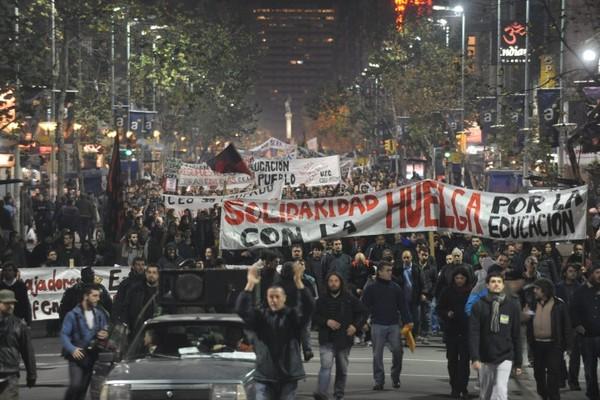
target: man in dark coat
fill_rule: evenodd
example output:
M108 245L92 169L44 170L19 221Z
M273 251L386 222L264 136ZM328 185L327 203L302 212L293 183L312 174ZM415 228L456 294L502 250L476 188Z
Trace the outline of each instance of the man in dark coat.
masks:
M32 313L29 298L27 294L27 289L25 284L21 279L17 279L18 273L18 269L14 264L6 263L2 268L0 283L0 289L5 289L10 290L15 294L16 302L14 309L14 315L24 321L28 325L30 325L32 321Z
M349 281L352 261L352 259L349 255L344 253L342 249L342 242L339 238L333 241L333 252L329 255L328 255L325 263L327 272L332 272L334 271L339 273L345 281Z
M30 336L30 330L22 320L13 315L13 310L14 304L18 302L11 290L0 290L0 377L4 381L0 383L0 399L18 399L18 395L20 364L20 358L22 358L27 372L27 377L26 381L28 387L34 387L36 380L36 365L34 351Z
M80 250L76 248L74 244L75 240L74 236L73 231L65 231L62 237L63 241L62 245L58 246L57 250L58 256L58 263L62 266L68 266L70 267L81 266L82 260L81 254Z
M437 307L438 317L444 321L444 341L446 345L446 355L448 362L448 367L451 389L451 397L464 399L468 398L468 392L467 388L469 379L470 369L469 371L468 317L465 312L465 305L468 300L471 286L468 280L468 273L465 268L460 268L454 271L453 282L450 286L445 288L441 294Z
M305 378L305 374L300 349L300 332L311 318L315 306L312 297L302 282L302 276L304 272L304 265L300 263L294 263L294 280L296 287L297 302L295 308L286 307L286 292L279 286L271 286L267 291L268 306L261 305L253 307L253 290L260 281L259 275L256 266L249 267L245 290L238 296L236 310L249 329L253 330L256 334L254 342L256 357L255 383L256 393L256 400L287 399L294 399L298 381Z
M546 278L540 278L534 284L535 303L530 305L529 309L534 312L527 324L527 340L533 351L534 357L534 375L537 385L537 391L541 398L551 400L560 400L561 364L564 351L570 350L572 345L571 330L571 324L566 303L554 295L554 285L552 281Z
M414 324L413 327L413 334L417 340L421 340L420 335L420 306L424 293L424 284L422 272L419 266L413 262L413 257L411 251L405 250L402 254L402 261L395 261L394 266L392 280L400 286L406 298Z
M145 278L143 282L138 282L131 287L126 294L123 306L121 309L121 315L120 320L127 322L130 332L130 336L132 339L142 325L146 320L151 318L156 314L157 308L156 295L157 297L159 282L159 268L155 265L148 265L145 270Z
M125 312L123 309L126 297L131 288L145 280L145 262L143 258L137 256L133 261L130 271L127 277L122 281L119 284L117 292L114 298L112 317L113 321L119 321ZM122 320L119 322L128 322Z
M400 319L405 326L412 328L412 321L406 297L401 287L392 280L392 263L383 260L377 268L377 276L374 282L366 285L363 294L362 301L369 311L371 318L371 335L373 343L373 376L375 383L373 390L383 390L385 381L385 374L383 360L383 348L388 345L392 354L392 362L391 375L393 387L399 389L403 352L400 335L401 330L399 325Z
M343 399L347 375L349 353L354 341L354 336L359 328L364 325L367 317L367 309L357 298L346 290L344 281L338 273L332 271L327 278L327 292L317 300L312 324L318 329L319 335L320 368L317 389L314 395L315 399L322 400L327 400L327 396L333 364L335 360L336 372L334 390L334 399Z

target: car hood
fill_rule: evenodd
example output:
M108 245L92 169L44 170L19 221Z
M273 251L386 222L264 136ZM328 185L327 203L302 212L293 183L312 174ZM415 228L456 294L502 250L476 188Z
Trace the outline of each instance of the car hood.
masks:
M181 359L148 358L144 359L125 361L118 363L108 376L107 381L151 381L155 382L168 380L192 383L237 382L244 382L248 380L255 366L254 361L224 360L209 358L185 358Z

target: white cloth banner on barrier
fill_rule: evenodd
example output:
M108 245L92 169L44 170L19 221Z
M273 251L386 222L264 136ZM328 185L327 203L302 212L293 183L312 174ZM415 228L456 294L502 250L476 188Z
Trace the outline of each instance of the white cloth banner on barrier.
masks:
M229 199L236 199L249 198L261 200L281 200L283 185L282 181L277 181L273 184L253 190L224 196L185 196L163 194L162 198L166 208L173 208L180 217L187 208L195 215L199 210L207 210L211 209L216 205L221 206L224 200Z
M20 268L20 278L25 282L28 291L29 299L32 310L32 317L33 321L40 320L59 319L58 310L63 295L66 289L75 285L81 277L81 268L57 267L43 267L39 268ZM128 276L130 269L128 266L115 266L111 267L93 267L94 274L102 278L102 283L110 293L112 295L116 294L120 282Z
M259 187L271 184L276 181L283 181L285 186L297 187L303 184L309 187L315 186L334 185L339 184L341 180L339 156L335 156L288 160L286 159L255 159L250 167L255 174L255 182Z
M178 170L177 177L177 183L178 187L186 187L190 186L194 187L217 188L221 188L225 187L232 189L243 189L253 184L254 181L252 176L240 173L229 173L223 174L215 172L205 163L197 164L181 163Z
M500 240L534 241L580 240L586 238L587 186L539 193L511 194L490 193L466 189L431 180L424 180L400 187L379 192L344 197L287 201L225 200L221 219L220 248L229 250L263 247L288 246L296 242L314 242L324 238L386 234L420 231L447 231Z

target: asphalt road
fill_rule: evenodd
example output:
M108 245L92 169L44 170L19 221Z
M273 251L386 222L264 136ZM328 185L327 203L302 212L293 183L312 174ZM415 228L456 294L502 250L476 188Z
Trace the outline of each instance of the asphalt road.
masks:
M406 349L401 377L402 388L393 390L389 377L391 362L391 353L385 353L386 387L380 392L373 391L371 347L355 346L350 356L349 374L345 400L363 400L396 399L400 396L404 399L419 400L440 399L449 398L450 389L447 376L445 353L442 343L438 340L431 345L418 347L414 354ZM22 400L39 400L62 399L68 380L66 361L60 357L60 346L58 338L40 338L34 340L39 370L37 387L31 389L25 388L23 376L20 393ZM539 398L535 393L535 386L532 369L527 368L524 375L518 380L511 379L509 390L509 399L525 399L529 400ZM304 365L308 376L306 380L299 384L299 399L312 399L312 393L316 386L319 363L317 350L314 360ZM566 400L584 399L584 393L563 390L561 398ZM474 374L472 374L469 390L473 398L476 398ZM585 387L582 368L580 377L582 387Z

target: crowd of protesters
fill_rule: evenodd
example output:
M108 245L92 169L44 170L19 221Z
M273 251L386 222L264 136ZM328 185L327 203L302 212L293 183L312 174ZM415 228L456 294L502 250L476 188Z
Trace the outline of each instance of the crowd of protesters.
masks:
M600 262L595 254L595 236L587 242L573 244L571 255L562 255L554 243L497 242L462 235L424 232L338 239L269 250L218 251L219 207L201 211L185 210L181 216L163 204L160 189L154 182L140 182L125 190L121 233L115 242L106 239L104 214L107 199L71 190L55 202L37 192L21 207L26 228L22 236L15 232L14 202L8 195L0 205L0 258L2 265L0 288L14 292L14 297L3 294L11 314L30 325L31 315L26 290L17 273L23 267L83 266L82 282L66 292L61 305L61 338L71 377L68 398L80 398L87 388L91 373L79 342L106 338L107 324L124 322L133 334L145 320L158 313L155 300L160 271L178 268L223 268L227 264L251 266L247 291L258 291L258 309L242 296L237 311L252 325L259 317L265 321L257 340L282 334L277 348L266 342L256 348L258 361L268 358L273 363L290 340L299 364L290 365L290 383L305 376L301 363L314 357L309 331L318 331L321 368L314 398L326 400L333 362L336 366L334 398L343 398L351 346L360 344L373 346L373 390L383 390L385 383L383 352L386 345L392 352L391 385L400 389L403 351L400 333L410 329L418 344L427 344L434 335L442 336L445 343L452 398L466 398L471 367L478 370L481 399L506 399L509 375L521 373L523 353L532 369L541 399L560 399L560 388L579 390L580 357L584 364L587 397L599 400L596 368L600 350ZM330 187L284 189L284 199L324 197L370 192L403 184L381 170L353 174L346 184ZM95 278L93 266L130 265L130 275L121 285L113 300ZM265 400L286 393L294 399L295 385L271 385L270 374L281 378L284 372L276 365L257 376ZM298 314L286 323L290 331L283 334L275 321L282 310L295 310ZM0 359L0 373L12 373ZM221 195L219 191L206 191L198 195ZM32 354L25 348L17 348L25 356ZM35 382L35 365L28 383Z

